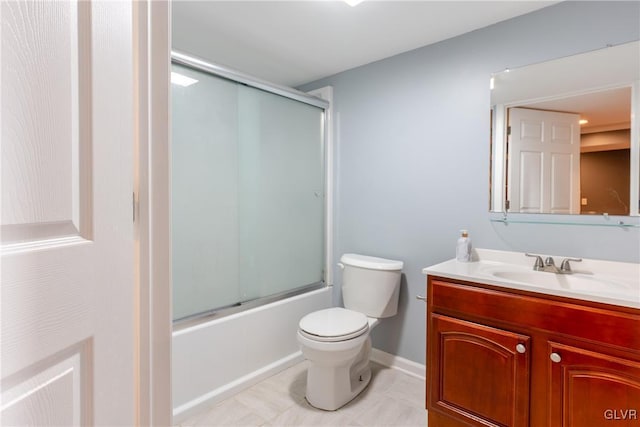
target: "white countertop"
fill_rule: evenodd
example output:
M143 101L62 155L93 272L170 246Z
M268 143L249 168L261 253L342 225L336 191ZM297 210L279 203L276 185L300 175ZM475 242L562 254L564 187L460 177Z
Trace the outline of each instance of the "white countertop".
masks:
M427 275L435 275L448 278L482 283L507 288L609 304L640 309L640 264L587 259L570 263L574 274L558 274L533 270L534 258L525 257L524 253L481 249L474 249L474 261L466 263L451 260L425 268L421 271ZM553 256L557 267L565 257L542 254L543 261L547 256Z

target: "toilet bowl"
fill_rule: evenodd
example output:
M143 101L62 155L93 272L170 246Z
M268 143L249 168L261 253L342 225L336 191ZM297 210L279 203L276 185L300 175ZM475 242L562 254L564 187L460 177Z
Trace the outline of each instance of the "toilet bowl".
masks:
M346 308L336 307L317 311L304 316L300 321L296 339L304 356L308 361L306 400L314 407L326 410L336 410L355 398L368 384L371 378L369 359L371 348L370 330L379 323L379 318L396 315L402 262L354 254L344 254L339 265L344 269L342 289Z

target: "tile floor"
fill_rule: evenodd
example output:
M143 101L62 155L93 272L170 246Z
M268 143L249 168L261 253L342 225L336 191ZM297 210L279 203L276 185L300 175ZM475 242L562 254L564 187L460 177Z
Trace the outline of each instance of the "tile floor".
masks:
M426 427L427 423L424 405L424 381L396 370L372 363L372 379L370 384L357 398L335 412L322 411L309 405L305 399L306 373L307 362L305 361L261 382L246 390L184 421L180 427L213 426L299 426L368 426Z

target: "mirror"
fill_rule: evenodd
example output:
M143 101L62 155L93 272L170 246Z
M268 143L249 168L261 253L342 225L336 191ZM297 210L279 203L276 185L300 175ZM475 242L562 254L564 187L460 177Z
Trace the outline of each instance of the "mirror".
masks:
M491 211L509 213L577 214L637 216L640 202L640 121L633 118L640 110L640 42L633 42L582 54L496 73L491 76Z

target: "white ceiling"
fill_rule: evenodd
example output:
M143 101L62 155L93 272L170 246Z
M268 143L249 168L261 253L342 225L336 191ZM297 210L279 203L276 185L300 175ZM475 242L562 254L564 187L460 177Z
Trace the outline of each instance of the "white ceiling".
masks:
M341 1L320 0L274 1L178 1L173 2L172 40L174 48L203 58L209 61L276 83L293 87L391 56L453 37L557 3L553 1L394 1L367 0L354 8Z

